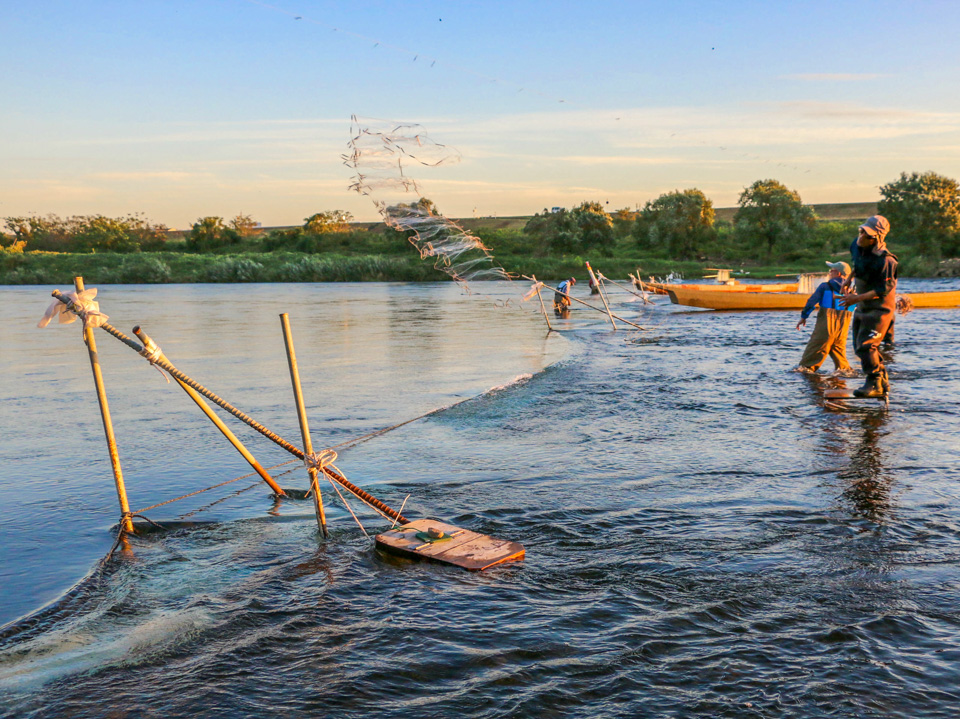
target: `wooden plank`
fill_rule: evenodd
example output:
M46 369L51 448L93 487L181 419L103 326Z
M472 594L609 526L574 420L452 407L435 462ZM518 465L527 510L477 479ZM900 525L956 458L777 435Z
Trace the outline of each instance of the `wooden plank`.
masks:
M884 400L887 396L875 397L859 397L853 394L853 391L848 389L828 389L824 391L824 397L827 399L837 400L841 399L848 400L862 400L869 399Z
M472 571L480 571L501 563L522 560L525 554L525 548L519 543L495 538L465 529L437 520L421 519L387 531L376 536L375 540L378 548L397 555L450 564ZM429 536L430 530L434 530L434 534L442 532L443 536L438 538Z
M882 403L886 409L889 407L889 395L884 395L880 397L859 397L854 395L852 390L846 389L828 389L824 391L824 400L827 407L838 408L843 407L845 402L850 401L855 401L876 400Z

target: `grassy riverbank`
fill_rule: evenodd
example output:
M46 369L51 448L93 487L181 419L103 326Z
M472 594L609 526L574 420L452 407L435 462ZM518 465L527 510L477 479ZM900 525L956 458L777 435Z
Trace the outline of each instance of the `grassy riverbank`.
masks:
M68 286L74 276L81 275L91 284L262 282L283 282L444 281L450 279L427 260L421 260L412 248L401 255L371 255L313 254L294 252L243 252L235 254L197 254L181 252L91 253L30 252L0 257L0 285L37 284ZM706 268L711 263L628 257L594 257L591 261L595 268L614 279L625 278L639 269L643 275L663 276L673 272L693 279L709 273ZM496 257L506 270L519 275L534 275L548 282L571 276L585 278L584 258L575 256L543 258L504 254ZM748 277L765 278L807 271L821 271L822 267L801 263L750 268Z
M0 245L0 284L42 284L66 287L79 274L92 284L143 283L446 281L449 276L434 268L432 260L422 260L404 236L375 223L356 223L343 231L314 234L299 228L277 228L217 242L192 241L182 233L167 233L165 238L128 246L125 252L114 251L113 246L94 247L66 236ZM739 270L739 276L760 279L824 270L824 260L849 259L849 238L855 236L858 220L842 219L819 222L812 241L777 254L776 265L758 258L766 254L737 241L732 225L720 223L714 239L698 260L677 260L641 249L632 235L623 232L605 249L579 250L580 254L562 254L540 245L523 230L527 217L465 219L462 224L481 239L504 269L516 276L533 275L549 283L571 276L585 279L585 260L606 276L620 280L632 273L660 277L674 273L693 280L711 273L710 266ZM899 248L902 276L933 276L943 269L937 262L918 255L909 244ZM833 207L833 215L863 215L868 208L856 204Z

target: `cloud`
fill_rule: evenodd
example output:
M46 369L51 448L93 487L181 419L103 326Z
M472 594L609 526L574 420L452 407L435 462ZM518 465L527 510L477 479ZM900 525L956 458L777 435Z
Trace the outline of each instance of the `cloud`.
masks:
M101 172L88 175L91 179L112 181L116 180L123 181L144 181L163 180L175 182L182 182L213 177L212 173L204 172L203 173L178 171L131 171L127 172Z
M888 107L880 107L863 104L816 101L789 101L776 104L776 107L789 114L818 118L828 118L845 117L867 119L871 121L895 119L899 121L908 119L921 122L936 118L949 117L941 113L923 113L902 108ZM953 116L955 122L959 116Z
M801 73L797 74L789 74L780 76L780 79L793 80L798 80L808 82L854 82L871 80L892 77L888 74L864 73Z

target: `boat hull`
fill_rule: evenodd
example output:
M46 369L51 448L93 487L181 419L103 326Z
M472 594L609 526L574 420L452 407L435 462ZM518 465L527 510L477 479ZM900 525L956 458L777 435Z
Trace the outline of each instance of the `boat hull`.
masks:
M763 292L796 292L798 288L798 283L750 284L714 285L707 286L700 284L668 284L652 282L641 282L637 288L658 294L668 294L671 289L696 290L707 288L711 291L724 292L752 293Z
M668 286L668 293L672 303L687 306L718 310L798 310L803 308L809 295L794 292L775 292L741 293L699 288L691 289L678 286ZM947 308L960 307L960 291L902 293L912 300L914 308Z

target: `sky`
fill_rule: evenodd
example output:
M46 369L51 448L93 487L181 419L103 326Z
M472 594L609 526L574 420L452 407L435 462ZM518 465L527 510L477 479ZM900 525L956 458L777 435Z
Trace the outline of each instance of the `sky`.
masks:
M1 1L0 217L36 214L124 216L138 212L151 221L182 229L204 216L249 215L266 226L299 224L314 212L339 209L371 222L379 217L374 201L412 201L392 193L364 197L349 189L355 171L344 165L353 114L378 127L417 122L432 140L457 150L460 162L411 169L421 191L449 217L528 215L552 207L598 201L613 209L636 207L674 189L700 188L718 208L734 206L741 191L757 179L778 179L811 204L879 200L879 187L906 172L933 171L960 178L960 2L808 1L804 2L534 2L314 0L147 0L107 2Z

